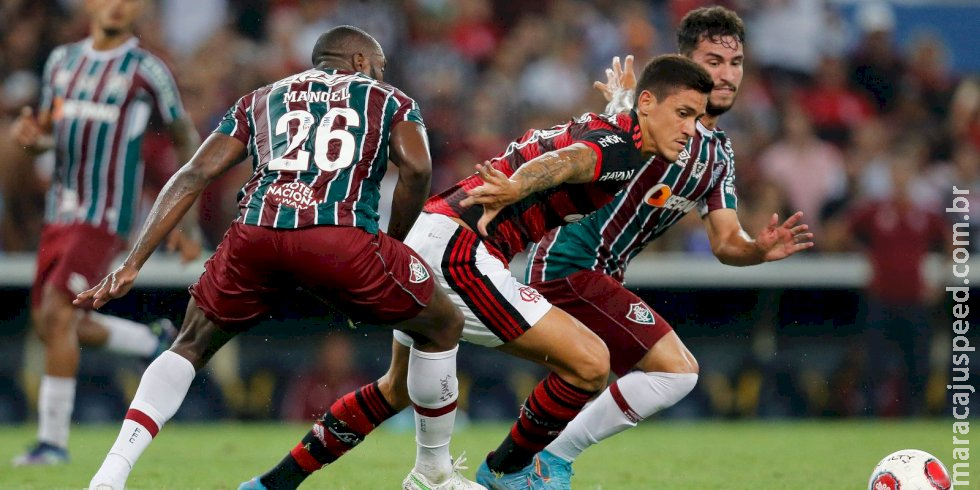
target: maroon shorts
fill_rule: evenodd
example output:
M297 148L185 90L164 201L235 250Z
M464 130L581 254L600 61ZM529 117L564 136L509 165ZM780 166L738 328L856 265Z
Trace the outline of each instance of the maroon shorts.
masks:
M235 222L227 232L215 253L205 264L205 272L190 289L191 294L208 319L230 332L245 331L272 308L274 302L280 301L299 287L334 305L355 320L384 324L392 324L415 317L431 300L435 285L431 270L410 248L380 232L375 235L358 228L343 226L319 226L287 230L248 225Z
M674 329L641 299L608 275L594 271L580 271L564 278L530 284L536 289L551 303L572 315L600 337L606 344L610 353L611 370L620 376L630 371L661 338Z
M31 306L35 308L39 307L44 287L49 284L72 299L79 293L97 284L103 279L112 261L125 245L124 240L117 235L86 223L75 223L71 224L47 224L43 228L38 252L36 273L31 293Z

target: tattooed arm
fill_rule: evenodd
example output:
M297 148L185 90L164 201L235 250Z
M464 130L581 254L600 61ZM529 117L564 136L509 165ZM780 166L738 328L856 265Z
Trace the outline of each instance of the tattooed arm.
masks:
M479 222L480 232L486 235L485 226L505 207L540 191L557 186L563 183L584 183L594 181L598 160L597 151L583 143L576 143L561 149L545 153L525 163L509 178L502 172L492 167L489 162L477 166L478 172L484 183L468 192L468 197L461 202L461 206L484 205L484 213Z

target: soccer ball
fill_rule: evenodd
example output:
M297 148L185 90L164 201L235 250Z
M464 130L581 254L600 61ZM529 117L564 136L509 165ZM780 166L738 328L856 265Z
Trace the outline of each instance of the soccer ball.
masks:
M892 453L881 460L873 470L868 485L868 490L951 490L951 478L945 466L934 456L923 451L912 449L906 449Z

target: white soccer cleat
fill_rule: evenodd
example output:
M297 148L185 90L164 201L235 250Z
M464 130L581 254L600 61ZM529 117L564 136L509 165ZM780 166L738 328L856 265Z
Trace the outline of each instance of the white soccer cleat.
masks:
M128 462L121 456L114 454L109 454L96 474L94 475L87 488L90 490L124 490L131 468Z
M403 482L402 490L487 490L485 487L462 476L461 470L469 469L465 465L465 452L453 461L452 470L449 478L444 482L437 484L433 484L423 475L413 468Z

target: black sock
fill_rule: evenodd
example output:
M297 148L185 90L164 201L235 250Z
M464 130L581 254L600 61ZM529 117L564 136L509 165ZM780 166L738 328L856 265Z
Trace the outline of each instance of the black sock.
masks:
M260 482L270 490L291 490L296 488L311 474L302 469L291 454L287 454L280 462L279 464L260 477Z

